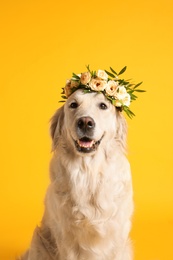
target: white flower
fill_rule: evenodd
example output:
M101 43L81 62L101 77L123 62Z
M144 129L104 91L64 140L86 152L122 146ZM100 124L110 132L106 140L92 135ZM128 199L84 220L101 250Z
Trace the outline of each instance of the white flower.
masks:
M131 102L130 96L127 92L125 87L124 86L120 86L118 89L118 91L116 97L117 98L116 105L117 107L121 107L122 105L129 106L130 104L130 100Z
M108 76L106 72L103 70L98 70L96 74L96 76L100 79L108 81L106 80L108 80Z
M92 79L89 84L90 88L95 91L102 91L106 88L107 84L107 82L103 80L97 79Z
M80 80L83 85L85 85L90 82L91 78L91 76L90 72L84 72L86 73L82 73L81 76Z
M105 90L108 95L110 96L114 96L114 98L117 94L118 84L119 83L112 80L109 80L108 82Z
M117 98L121 100L126 96L127 92L125 87L123 86L119 86L117 94Z
M76 74L76 76L78 76L80 79L81 75L82 74ZM76 78L76 77L72 77L71 80L75 80Z
M127 92L126 96L123 96L125 97L121 100L116 100L115 105L117 107L121 107L123 105L128 106L129 108L130 104L130 96Z
M124 99L123 100L123 105L128 106L130 106L130 103L131 99L129 94L127 93Z

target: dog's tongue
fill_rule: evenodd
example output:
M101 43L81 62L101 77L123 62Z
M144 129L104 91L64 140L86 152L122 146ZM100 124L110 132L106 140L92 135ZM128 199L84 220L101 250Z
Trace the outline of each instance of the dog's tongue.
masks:
M91 148L93 146L94 142L93 140L89 140L88 138L88 140L83 138L83 139L78 140L78 143L80 147L89 148Z

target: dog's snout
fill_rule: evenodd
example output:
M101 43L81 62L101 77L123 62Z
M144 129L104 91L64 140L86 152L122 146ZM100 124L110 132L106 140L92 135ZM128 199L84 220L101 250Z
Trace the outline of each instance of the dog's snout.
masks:
M92 131L94 129L95 125L95 124L94 120L90 117L82 117L78 119L77 124L78 129L79 129L83 132Z

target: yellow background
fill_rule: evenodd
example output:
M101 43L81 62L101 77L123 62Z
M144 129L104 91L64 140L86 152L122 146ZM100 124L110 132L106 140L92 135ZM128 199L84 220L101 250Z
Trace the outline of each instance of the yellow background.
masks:
M116 1L118 0L58 1L33 0L19 1L1 0L0 7L0 59L1 63L0 74L0 104L1 108L0 145L1 152L0 161L0 260L12 260L29 246L34 227L40 222L43 211L43 200L49 181L48 176L51 144L48 131L49 119L59 105L61 88L73 72L79 73L85 71L85 65L90 64L92 69L107 69L111 66L118 70L127 65L126 78L133 78L136 82L143 81L142 87L148 91L144 94L139 94L139 98L131 107L137 116L132 120L128 119L129 131L128 140L129 152L128 156L131 164L133 175L135 210L133 221L133 229L131 234L135 250L135 260L173 260L173 254L173 123L172 105L173 95L173 4L172 0L132 0Z

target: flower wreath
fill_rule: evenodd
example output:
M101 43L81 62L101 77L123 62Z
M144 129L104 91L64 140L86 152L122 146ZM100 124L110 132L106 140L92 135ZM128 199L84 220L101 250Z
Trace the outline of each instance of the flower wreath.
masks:
M111 72L105 70L91 71L88 64L88 66L86 66L88 71L80 74L73 73L71 79L67 81L65 87L61 89L63 90L61 98L66 99L74 92L79 89L83 89L84 93L88 93L92 92L103 93L106 98L120 111L125 111L127 115L131 118L135 115L129 108L131 102L138 97L133 92L144 92L146 91L137 88L143 83L141 82L137 84L132 83L128 80L120 79L119 76L125 72L127 67L126 66L118 73L110 67ZM59 102L65 102L64 100Z

